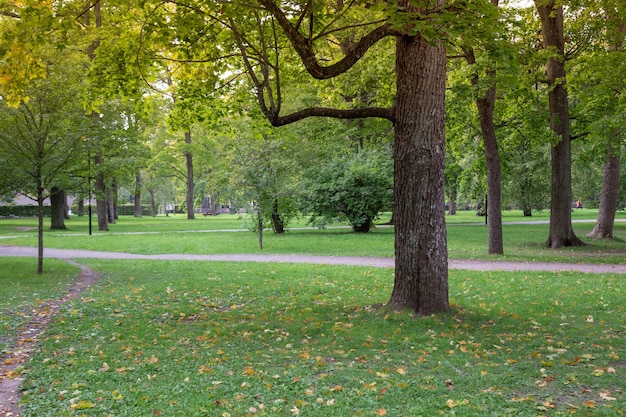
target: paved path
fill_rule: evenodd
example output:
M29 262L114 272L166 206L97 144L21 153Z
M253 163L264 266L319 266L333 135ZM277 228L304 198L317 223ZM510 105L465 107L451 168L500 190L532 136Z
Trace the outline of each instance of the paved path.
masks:
M149 255L83 250L70 250L46 248L44 252L44 257L64 259L79 259L83 258L106 259L126 259L224 261L249 262L298 263L344 265L379 267L394 267L394 258L366 257L326 256L282 254L217 254L213 255L183 254L171 254ZM626 274L626 264L579 264L573 263L519 262L472 260L461 260L449 259L449 268L454 269L479 270L526 271L575 271L593 273L611 273ZM14 256L37 257L37 249L33 247L5 246L0 246L0 256Z

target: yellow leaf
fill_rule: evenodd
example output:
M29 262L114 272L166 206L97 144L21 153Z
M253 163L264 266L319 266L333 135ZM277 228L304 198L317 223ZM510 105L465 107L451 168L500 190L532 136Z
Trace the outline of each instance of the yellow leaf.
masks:
M95 408L95 404L89 401L84 400L80 400L79 402L72 404L71 404L70 408L74 410L82 410L91 408Z
M402 375L406 375L407 371L404 368L400 367L396 369L396 372Z

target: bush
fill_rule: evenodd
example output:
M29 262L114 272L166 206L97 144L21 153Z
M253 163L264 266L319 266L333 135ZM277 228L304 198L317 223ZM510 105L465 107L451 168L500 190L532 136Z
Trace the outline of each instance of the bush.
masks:
M308 180L304 183L304 203L303 212L312 213L311 222L317 222L320 217L327 221L347 219L355 232L368 232L380 212L391 208L393 203L393 168L391 158L381 152L369 151L362 151L357 154L339 156L331 161L326 165L310 171L307 176Z

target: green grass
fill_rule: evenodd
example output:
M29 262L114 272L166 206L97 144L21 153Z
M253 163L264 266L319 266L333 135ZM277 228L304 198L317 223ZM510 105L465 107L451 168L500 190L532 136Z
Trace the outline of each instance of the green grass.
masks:
M0 300L0 355L4 353L7 347L12 344L19 330L28 322L33 310L46 301L60 297L67 289L70 284L75 280L78 268L60 260L50 259L45 261L46 271L41 275L36 274L35 262L31 259L23 258L0 258L0 286L2 290Z
M390 269L312 265L107 260L88 262L89 266L105 273L103 281L64 308L49 330L26 375L23 416L384 416L534 416L538 415L619 416L626 411L626 363L625 310L626 282L623 276L570 273L518 273L450 271L450 296L455 310L450 314L422 318L378 308L389 296L394 277Z
M94 232L93 237L86 234L86 218L73 217L68 223L69 231L46 231L44 242L46 247L126 252L146 254L178 253L191 254L258 253L258 237L245 229L243 219L236 215L223 215L212 217L200 217L191 222L182 215L166 217L146 218L121 217L117 224L111 226L111 232ZM573 227L578 236L587 242L588 246L558 250L547 249L544 244L548 234L548 224L505 224L503 229L505 254L496 258L511 261L531 261L613 263L625 263L626 255L626 222L616 222L614 228L615 239L610 241L591 241L585 237L595 224L591 221L586 223L574 223ZM368 234L354 234L347 228L307 229L294 229L283 235L275 235L271 232L264 233L264 253L293 253L338 256L393 256L393 229L381 225ZM487 252L487 241L488 231L483 218L478 217L472 212L459 212L458 216L448 216L448 248L450 257L460 259L494 259ZM36 246L35 220L31 219L0 220L0 244ZM594 219L598 211L585 209L573 211L574 220ZM520 212L503 212L503 221L514 222L525 219ZM545 221L549 219L547 211L532 216L533 221ZM241 230L241 232L224 232L219 230ZM626 218L626 214L619 212L618 218ZM303 226L305 222L301 221L293 226Z

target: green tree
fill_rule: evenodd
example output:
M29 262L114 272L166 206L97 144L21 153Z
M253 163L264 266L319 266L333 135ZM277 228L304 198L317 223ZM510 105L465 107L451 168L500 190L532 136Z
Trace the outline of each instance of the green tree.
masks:
M412 2L405 0L393 5L326 2L288 3L266 0L243 4L236 2L197 2L189 0L176 2L176 14L167 2L155 5L144 27L145 43L158 42L185 51L196 60L224 59L224 67L236 71L241 68L251 82L263 113L274 126L282 126L310 117L320 116L348 119L376 117L392 121L394 128L395 188L396 268L394 289L388 304L393 309L411 309L420 314L429 314L448 310L448 267L443 195L445 147L444 105L446 61L444 36L467 29L477 19L490 19L484 12L483 4L453 2L448 8L443 0ZM314 79L329 80L348 72L373 48L386 38L395 40L395 100L393 105L373 99L368 107L350 107L347 102L343 108L315 106L289 112L283 109L283 94L289 90L283 82L283 70L293 70L298 62ZM336 40L354 38L350 48L342 50ZM228 56L238 56L241 62L228 68ZM168 32L175 37L175 42L168 41Z
M551 151L551 161L552 171L551 182L550 227L547 245L556 249L565 246L578 246L584 244L575 234L572 227L571 218L572 185L571 178L571 146L570 117L568 98L568 91L566 85L566 60L563 4L555 1L535 0L536 7L540 17L543 47L548 54L546 69L546 79L548 86L550 126L555 136Z
M626 139L626 132L624 128L626 109L624 98L626 87L622 74L626 71L625 63L626 8L622 3L610 0L596 2L585 10L585 19L579 19L583 27L578 30L587 28L590 46L588 51L576 60L571 67L570 85L576 106L574 110L576 123L574 127L583 142L579 147L582 152L579 176L586 180L593 177L591 173L596 161L604 161L603 173L597 222L588 237L597 238L612 238L615 215L618 205L618 197L620 186L620 164ZM591 199L587 199L586 204L591 203Z
M302 210L306 213L311 213L313 222L319 217L326 220L348 220L354 232L366 233L370 230L381 211L390 209L393 204L393 171L392 160L388 155L375 151L362 151L356 154L338 155L326 164L309 170L305 175L306 180L303 185L304 195Z
M22 101L16 107L12 107L4 100L0 100L0 147L8 170L15 173L24 173L23 178L18 174L20 191L30 195L38 202L38 273L43 273L43 202L64 172L81 157L81 142L85 127L85 120L82 106L75 99L78 94L81 77L80 73L67 67L67 56L51 52L46 70L46 78L31 80L30 85L23 89Z

